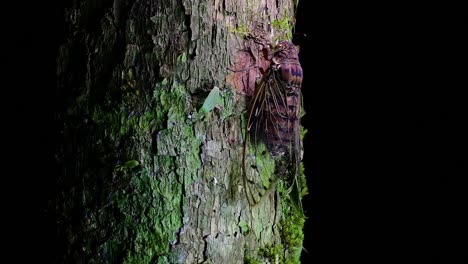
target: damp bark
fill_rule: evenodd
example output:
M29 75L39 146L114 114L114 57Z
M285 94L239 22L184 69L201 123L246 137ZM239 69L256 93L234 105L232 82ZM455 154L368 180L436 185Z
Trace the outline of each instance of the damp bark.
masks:
M289 0L241 1L149 0L74 1L65 11L67 39L60 47L57 55L58 95L62 102L55 119L61 127L61 142L56 154L61 173L57 180L57 209L58 237L57 263L298 263L303 239L302 230L304 219L289 212L281 194L273 194L262 201L262 205L251 209L244 195L241 175L243 131L247 102L261 73L259 67L233 74L226 69L246 68L253 65L266 65L259 46L290 38L294 19L294 2ZM203 107L214 86L220 93L209 108ZM260 43L252 40L252 35L267 40Z

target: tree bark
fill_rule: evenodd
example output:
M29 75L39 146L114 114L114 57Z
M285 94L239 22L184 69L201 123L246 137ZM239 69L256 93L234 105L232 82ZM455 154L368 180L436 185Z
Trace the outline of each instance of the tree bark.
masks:
M261 53L266 43L291 38L291 29L294 23L294 3L290 0L239 1L153 0L75 0L66 10L67 40L59 49L57 58L58 94L63 103L57 111L57 121L61 126L61 143L56 155L62 173L57 180L58 263L298 263L302 246L304 218L291 212L288 200L279 191L265 197L259 206L250 206L244 194L241 170L247 96L252 94L260 70L256 68L232 74L227 69L240 69L255 65L265 66L267 62ZM212 103L205 100L216 85L220 94Z

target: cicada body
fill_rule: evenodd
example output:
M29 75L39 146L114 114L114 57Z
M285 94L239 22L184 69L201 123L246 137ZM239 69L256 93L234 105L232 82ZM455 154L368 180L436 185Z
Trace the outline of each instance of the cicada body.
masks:
M248 175L246 161L247 156L246 152L248 147L246 142L244 143L243 158L244 183L249 203L254 204L266 193L274 187L278 178L284 178L290 185L290 190L297 188L295 192L300 193L298 179L300 175L301 147L300 131L301 103L302 105L301 88L303 74L298 55L298 50L295 45L287 41L281 41L276 47L269 52L268 58L271 63L258 85L250 105L246 131L247 137L255 148L263 143L276 162L275 171L276 178L271 179L268 188L264 185L258 188L254 187L255 179ZM302 210L299 196L296 204Z

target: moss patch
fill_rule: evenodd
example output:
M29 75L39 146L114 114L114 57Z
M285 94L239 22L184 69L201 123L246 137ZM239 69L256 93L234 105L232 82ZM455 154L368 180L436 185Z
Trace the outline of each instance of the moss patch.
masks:
M170 245L177 241L177 233L182 224L183 209L181 208L184 186L192 182L201 163L198 153L201 142L195 135L186 113L190 111L188 96L183 85L170 84L167 80L159 84L155 88L152 98L147 98L153 106L138 113L138 99L132 103L123 100L121 104L111 107L96 107L92 115L92 121L98 128L96 132L105 138L106 148L111 152L118 148L120 153L108 153L117 157L113 173L114 181L105 187L105 193L109 202L99 209L101 213L90 224L100 227L95 230L106 230L97 250L103 263L166 263L170 253Z
M272 20L271 25L277 32L275 40L278 41L283 39L290 40L292 39L292 35L293 23L291 22L291 18L287 12L285 12L282 17L281 19Z

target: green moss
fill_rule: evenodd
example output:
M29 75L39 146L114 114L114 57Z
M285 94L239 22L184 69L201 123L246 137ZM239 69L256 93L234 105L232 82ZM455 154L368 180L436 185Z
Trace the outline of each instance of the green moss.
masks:
M301 201L303 197L308 194L308 188L305 174L305 170L303 162L301 162L300 167L300 176L298 180L299 180L300 191L300 195Z
M226 24L226 26L229 32L240 36L244 37L250 34L250 30L248 29L247 25L241 22L235 27L232 27Z
M300 258L302 250L302 245L304 237L303 229L305 221L305 216L299 214L288 205L284 211L284 219L280 221L280 227L281 225L280 234L281 240L284 247L285 253L285 263L300 263Z
M282 39L286 39L288 40L292 39L292 28L293 26L290 20L291 19L288 13L286 12L285 12L282 19L272 20L271 25L277 32L276 36L277 36L275 40L278 41Z
M300 258L302 250L302 245L304 237L303 229L305 221L305 215L294 206L294 202L288 193L288 186L283 180L277 183L277 189L281 196L281 202L283 217L279 225L281 242L284 248L284 263L300 263ZM300 191L299 196L301 199L307 192L306 178L305 178L303 165L301 162L301 168L299 180Z
M279 31L283 31L290 30L291 27L290 24L289 18L286 16L285 16L280 20L273 20L271 24L273 28Z
M221 121L223 121L234 114L235 109L236 105L236 94L235 90L230 88L227 88L222 91L223 98L224 100L223 109L221 110L220 117Z
M267 259L271 263L275 263L276 261L276 259L281 259L283 248L283 246L281 245L271 245L267 244L266 246L259 248L258 253L258 255L263 257Z
M93 113L92 120L98 129L114 148L123 143L120 156L129 158L118 161L114 168L114 173L121 184L116 186L110 185L106 189L110 202L103 210L107 212L101 215L112 217L99 220L107 225L102 230L108 229L106 238L99 247L103 263L167 263L170 255L170 245L177 240L176 234L182 225L182 214L183 210L180 206L184 187L192 182L201 163L198 153L202 141L196 138L192 127L187 121L187 114L190 110L189 97L182 85L173 84L167 80L156 86L152 99L154 107L141 112L134 109L137 105L129 105L127 101L108 109L96 108ZM157 146L154 152L153 145Z
M248 235L250 232L249 224L248 223L244 221L240 221L238 225L241 229L242 234L244 235Z
M253 255L247 254L245 256L244 263L253 264L274 263L283 264L284 262L283 246L281 245L275 245L267 244L264 246L259 248L256 253L256 256L251 256Z
M265 145L266 144L260 143L258 143L255 150L256 156L256 162L257 170L259 171L261 180L264 187L269 188L272 181L275 174L275 161L270 155L268 150Z
M281 240L281 244L274 245L268 244L262 247L260 247L254 256L246 253L245 262L254 264L261 263L295 264L300 264L300 257L302 249L303 234L302 230L304 223L304 218L289 215L285 220L281 221L280 225L281 227L280 232Z
M169 247L170 243L176 240L176 232L181 225L181 210L179 209L180 197L182 191L180 185L171 183L171 175L167 175L167 178L163 180L150 176L148 171L142 170L135 175L133 175L127 189L116 192L115 204L114 208L116 212L114 216L115 218L111 225L113 227L111 239L106 244L105 248L113 251L104 253L107 255L118 256L122 251L126 253L123 263L150 263L152 260L169 253ZM130 245L128 248L121 247L125 245ZM112 262L117 259L111 256Z
M244 259L244 263L247 264L263 264L263 262L257 258L253 257L249 255L246 255Z

